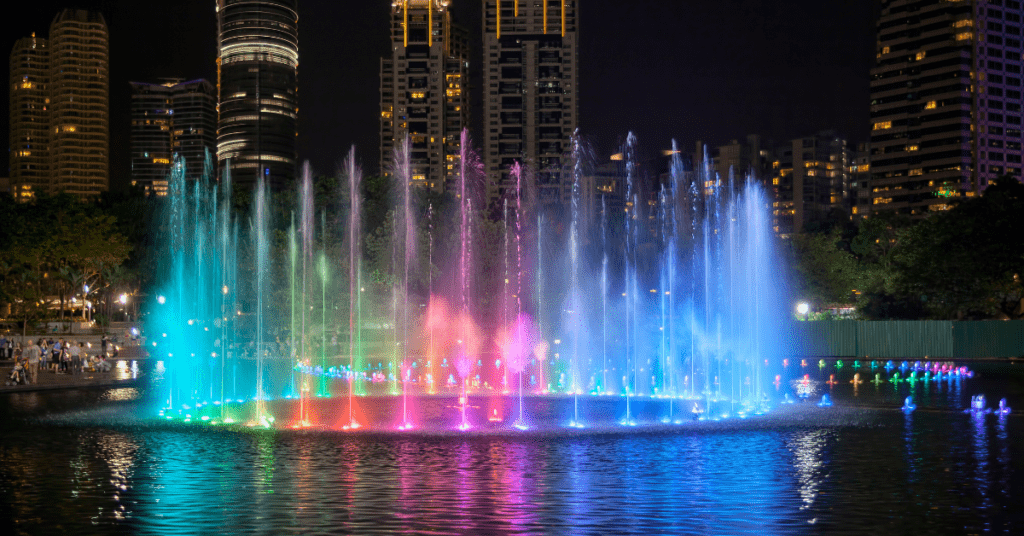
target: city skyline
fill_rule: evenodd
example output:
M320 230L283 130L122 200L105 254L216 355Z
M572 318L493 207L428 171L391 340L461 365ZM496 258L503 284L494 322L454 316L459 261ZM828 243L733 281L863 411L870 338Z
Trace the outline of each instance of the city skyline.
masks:
M866 100L874 39L874 5L820 6L813 2L794 2L781 7L762 0L739 0L720 6L655 3L635 6L592 0L581 11L580 86L580 122L582 136L594 142L596 154L610 154L631 129L651 153L666 147L674 136L685 147L698 138L714 145L755 132L778 141L833 127L853 142L866 139L868 127ZM298 147L299 161L311 160L316 173L330 173L351 144L355 144L364 168L376 168L379 139L379 58L387 53L390 2L367 2L344 8L302 3L299 7L302 61ZM79 6L101 10L111 30L111 164L112 188L125 187L129 174L130 81L153 81L170 77L215 79L216 33L214 5L184 5L173 12L116 0L94 1ZM63 4L54 2L30 5L27 15L7 21L8 51L16 40L42 31ZM469 60L474 93L479 91L482 67L479 57L481 2L455 0L451 8L470 31L471 48L477 52ZM479 112L470 119L476 147L481 148ZM134 20L161 20L140 28ZM481 111L480 97L470 108ZM650 10L663 14L652 21ZM771 46L752 44L766 40Z

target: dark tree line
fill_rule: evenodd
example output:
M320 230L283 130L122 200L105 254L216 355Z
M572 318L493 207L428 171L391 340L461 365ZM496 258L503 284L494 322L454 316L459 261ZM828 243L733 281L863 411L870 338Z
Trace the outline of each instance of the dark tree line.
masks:
M854 225L834 219L832 224L820 225L794 238L792 248L797 284L801 297L812 300L818 305L855 303L861 317L868 319L953 319L1024 318L1024 200L1024 184L1008 175L993 182L981 196L957 198L950 210L932 213L919 221L893 214L874 215Z

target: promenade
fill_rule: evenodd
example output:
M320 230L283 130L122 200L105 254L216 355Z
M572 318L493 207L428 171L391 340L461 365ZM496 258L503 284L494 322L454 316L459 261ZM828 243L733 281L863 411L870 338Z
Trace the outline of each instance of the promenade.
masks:
M0 382L0 395L7 393L89 388L103 388L135 385L139 380L132 371L131 362L140 359L148 358L145 353L139 346L122 347L117 358L108 359L112 366L109 372L85 371L74 374L61 374L40 370L38 376L36 384L14 385L7 385L10 376L14 365L13 360L0 360L0 374L3 378Z

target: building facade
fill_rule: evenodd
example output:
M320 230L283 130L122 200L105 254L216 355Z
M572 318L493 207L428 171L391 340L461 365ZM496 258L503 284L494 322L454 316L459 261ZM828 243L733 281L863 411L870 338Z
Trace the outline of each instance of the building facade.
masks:
M217 140L217 159L220 170L229 164L234 182L243 188L253 186L261 175L273 189L281 189L294 183L297 171L296 143L298 112L298 21L297 0L217 0L218 41L217 76L218 107Z
M739 182L749 175L760 181L766 181L771 173L772 154L760 135L753 134L748 136L742 141L734 139L728 144L713 148L698 140L695 147L695 151L691 156L693 162L702 162L705 157L705 152L718 175L724 178L728 177L731 170Z
M168 186L168 178L172 157L170 142L171 138L171 85L165 85L131 82L131 186L141 186L147 195L163 196L167 194Z
M503 197L510 186L509 169L513 163L519 161L534 169L538 198L541 203L568 202L571 196L572 180L566 155L571 149L571 137L578 126L579 36L579 0L483 0L484 127L483 158L489 181L489 197L493 200Z
M50 55L50 85L49 123L50 193L63 192L82 197L96 196L109 189L109 37L106 22L100 13L82 10L67 9L61 12L51 24L49 41Z
M382 59L380 72L381 88L380 158L382 175L390 175L395 148L408 136L411 146L410 163L411 182L416 185L442 191L446 183L457 177L461 152L461 131L468 126L469 109L468 80L468 33L452 21L449 0L392 0L390 25L391 55Z
M871 72L871 112L872 130L870 154L872 212L894 212L918 217L950 207L949 198L977 195L995 178L1006 173L1021 176L1022 111L1022 4L1015 0L882 0L877 29L876 65Z
M214 155L216 140L216 93L212 84L205 80L185 82L176 80L160 84L133 82L131 101L131 145L132 185L142 187L147 195L163 196L167 194L169 173L175 156L181 157L188 177L198 176L205 172L206 154Z
M788 239L795 233L803 232L808 223L823 221L837 211L847 214L847 201L851 195L850 163L851 155L845 139L838 137L835 133L826 131L815 135L796 139L776 150L776 158L773 163L772 188L774 193L773 210L773 228L781 238Z
M861 143L851 155L851 161L849 172L851 186L847 202L850 209L851 216L855 219L868 217L871 213L872 206L871 189L870 185L871 181L870 152L867 143Z
M47 39L36 37L34 33L31 37L19 39L13 47L10 58L10 146L9 150L10 166L10 186L17 199L30 200L35 192L48 192L50 179L49 170L49 134L50 130L48 109L49 103L49 51Z
M216 88L204 78L175 84L172 88L171 99L171 151L182 159L186 168L186 175L190 177L199 176L204 173L208 154L211 159L216 158L216 139L217 125L216 102Z

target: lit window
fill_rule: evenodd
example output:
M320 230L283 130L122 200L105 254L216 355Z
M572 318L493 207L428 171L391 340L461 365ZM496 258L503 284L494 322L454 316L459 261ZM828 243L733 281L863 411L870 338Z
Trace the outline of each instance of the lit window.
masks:
M873 130L891 129L892 125L891 121L886 121L882 122L874 123Z
M925 109L935 109L937 106L937 101L928 101L925 106Z

